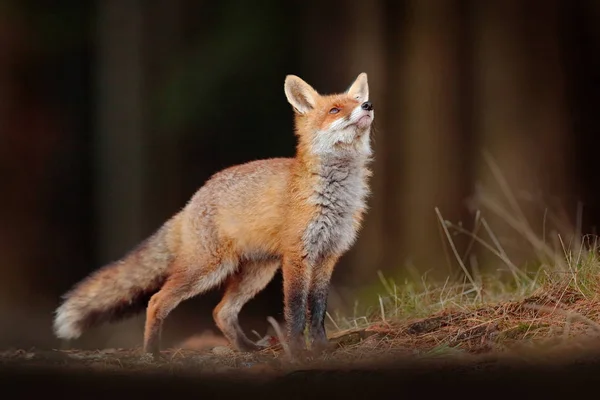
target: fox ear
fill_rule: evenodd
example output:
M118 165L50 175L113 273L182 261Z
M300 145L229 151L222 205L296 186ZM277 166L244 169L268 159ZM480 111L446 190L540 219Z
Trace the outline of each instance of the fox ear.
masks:
M288 101L298 113L303 114L314 108L316 100L319 95L312 87L300 78L294 75L288 75L285 80L284 90Z
M367 74L363 72L363 73L359 74L356 79L347 91L347 94L361 102L368 101L369 97L369 89L368 85Z

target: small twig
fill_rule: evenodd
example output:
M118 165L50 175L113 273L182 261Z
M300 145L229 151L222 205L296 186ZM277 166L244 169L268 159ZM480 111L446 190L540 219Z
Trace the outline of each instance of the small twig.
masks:
M548 209L547 206L544 210L543 220L542 235L542 241L544 244L545 246L546 242L546 229L547 217Z
M466 276L477 292L478 297L482 296L481 295L480 290L477 284L476 284L468 270L464 264L452 239L445 222L438 208L436 206L435 211L440 221L443 230L447 238L451 248L459 264Z
M504 259L509 259L508 255L497 238L484 218L483 217L481 221L484 228L490 237L493 243ZM518 276L519 269L514 266L513 263L508 263L509 268L514 278L517 285L519 281ZM525 274L521 274L526 278L529 278Z
M335 321L331 316L328 311L327 313L326 311L326 315L333 324L335 328L339 331L341 330L340 328Z
M279 326L279 325L275 319L269 316L268 318L267 316L267 321L272 325L278 338L281 344L285 354L291 359L292 355L288 345L282 332Z
M526 274L513 264L510 260L506 254L502 254L499 250L496 249L484 240L477 236L475 236L469 231L461 227L454 224L449 224L453 229L470 237L477 242L487 249L496 256L508 266L510 270L515 271L523 277L527 279Z
M393 294L390 286L383 274L381 270L378 270L377 273L379 279L383 286L390 296Z
M251 332L257 336L259 340L263 338L256 330L251 330Z
M395 310L394 312L396 317L397 317L398 311L398 305L397 288L395 282L394 284L394 299L395 305L394 303Z
M563 333L563 338L567 340L570 332L570 327L572 319L572 317L570 314L568 317L567 315L565 327Z
M441 289L440 294L440 303L444 308L445 304L445 303L448 299L450 295L450 290L448 290L448 293L445 299L443 299L443 297L444 291L447 285L449 280L449 276L448 275L443 286Z
M381 317L383 322L387 324L387 321L386 321L384 309L382 297L380 296L378 296L379 298L380 307L381 311Z
M476 210L476 212L474 222L474 226L473 230L469 236L471 239L467 247L463 256L463 260L466 260L466 258L475 243L475 238L477 235L477 231L479 230L480 224L480 220L481 214L480 210Z

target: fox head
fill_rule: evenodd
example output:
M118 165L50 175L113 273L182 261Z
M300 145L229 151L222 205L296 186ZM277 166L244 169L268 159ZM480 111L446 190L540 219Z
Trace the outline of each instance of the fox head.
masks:
M285 80L285 93L288 101L292 106L295 112L296 132L303 150L315 155L323 156L330 155L349 155L353 153L367 156L371 154L369 134L374 117L373 105L369 100L369 91L366 73L361 73L352 84L346 92L332 95L321 95L302 79L294 75L288 75Z

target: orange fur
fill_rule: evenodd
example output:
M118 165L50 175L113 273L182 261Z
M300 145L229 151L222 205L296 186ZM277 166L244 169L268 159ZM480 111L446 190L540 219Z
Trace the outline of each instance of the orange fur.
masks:
M117 318L120 314L115 311L128 305L133 310L136 302L143 304L151 294L147 307L143 349L154 354L159 352L162 323L179 303L222 283L226 285L225 295L213 313L215 321L227 339L240 350L252 350L258 347L245 336L236 317L244 305L266 286L280 267L283 271L286 325L293 350L304 346L302 335L306 323L316 348L325 343L324 318L328 285L336 263L353 242L365 212L364 198L368 193L369 129L374 115L368 97L367 74L361 74L347 93L322 96L299 78L290 75L286 80L286 95L295 110L295 124L298 141L296 157L253 161L225 169L214 175L197 191L185 207L153 236L122 260L101 269L84 280L65 296L65 301L56 312L55 331L59 337L74 338L96 323Z

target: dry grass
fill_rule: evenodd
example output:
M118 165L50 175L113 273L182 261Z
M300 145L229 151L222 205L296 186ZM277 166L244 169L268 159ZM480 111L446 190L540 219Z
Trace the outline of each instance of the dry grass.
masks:
M424 278L398 285L379 274L384 293L378 298L378 302L360 317L331 319L331 329L337 330L336 337L359 337L356 332L365 332L357 343L343 350L350 358L362 353L371 356L376 353L389 354L406 352L421 357L491 355L495 357L510 356L550 360L579 351L584 353L597 350L600 343L600 249L597 236L581 235L581 208L578 212L576 228L571 229L545 210L542 233L536 233L529 223L517 200L492 159L486 155L486 160L502 191L506 205L480 190L473 202L510 227L515 238L520 239L520 250L528 250L532 256L529 269L518 266L513 262L481 211L477 210L472 230L445 220L439 210L435 210L444 237L448 244L448 256L454 258L463 274L452 283L449 277L445 282L430 283ZM501 266L495 274L479 275L476 260L468 253L477 246L495 257ZM457 235L465 235L471 240L464 255L460 254L452 239ZM466 260L471 260L471 269L466 266ZM548 232L550 226L556 227Z
M330 331L335 331L334 338L341 338L361 332L377 332L367 340L360 340L351 351L362 351L388 353L403 349L419 355L498 353L531 345L558 344L571 345L576 342L573 338L582 339L600 337L600 260L597 247L580 246L576 256L571 252L566 252L562 260L556 259L556 263L542 265L531 277L515 274L514 281L507 282L499 276L478 276L469 282L451 285L448 280L440 284L420 283L409 283L399 286L380 275L385 294L379 297L378 304L370 308L366 315L356 318L338 318L330 327Z
M100 351L11 351L0 354L0 364L56 365L65 368L80 368L121 371L185 373L222 373L241 372L266 378L298 369L317 368L351 368L400 359L422 361L465 360L470 361L514 359L547 363L600 349L600 304L596 290L600 282L596 272L600 262L595 256L582 263L570 274L544 272L538 276L536 284L509 290L504 285L488 286L481 290L481 300L468 284L429 286L421 292L405 290L387 282L388 292L371 314L355 320L343 319L335 321L339 329L329 328L332 350L318 358L292 363L278 343L258 353L237 353L215 338L211 338L212 348L203 340L198 340L203 350L171 349L163 352L164 359L158 362L150 362L141 357L141 350L111 349ZM186 346L195 347L192 339Z
M486 154L486 160L504 196L504 203L480 190L473 202L481 208L476 211L472 231L444 219L436 207L442 233L448 244L448 256L454 259L463 275L451 281L449 277L445 282L429 283L424 277L400 285L380 275L383 291L377 302L361 316L331 318L330 330L336 330L335 338L356 337L356 343L340 351L355 359L362 352L370 357L377 353L385 354L406 353L422 357L490 355L495 357L512 356L549 360L578 351L583 352L597 350L600 343L600 249L597 237L581 234L581 209L578 210L576 226L573 230L545 209L542 233L535 232L493 160ZM519 244L519 250L527 250L532 255L528 268L515 265L480 209L508 225ZM495 274L479 274L476 261L469 253L476 247L485 250L499 262L499 268ZM461 256L452 238L464 234L470 239L466 252ZM467 268L467 260L471 261L471 268Z

